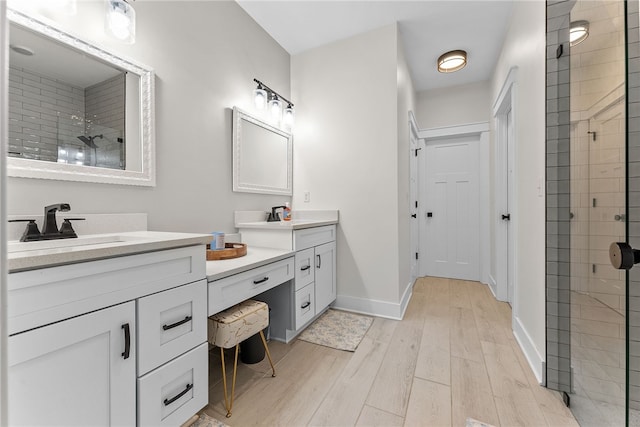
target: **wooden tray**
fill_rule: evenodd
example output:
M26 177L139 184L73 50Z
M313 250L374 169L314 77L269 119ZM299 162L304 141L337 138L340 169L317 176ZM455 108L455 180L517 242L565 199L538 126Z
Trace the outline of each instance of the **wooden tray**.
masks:
M214 250L210 250L210 245L207 244L206 258L208 261L215 260L224 260L236 258L247 255L247 245L240 243L225 243L225 249Z

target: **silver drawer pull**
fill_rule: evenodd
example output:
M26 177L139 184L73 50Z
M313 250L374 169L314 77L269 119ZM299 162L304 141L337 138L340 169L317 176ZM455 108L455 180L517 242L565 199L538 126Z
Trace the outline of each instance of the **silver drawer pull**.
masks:
M187 384L186 388L184 390L174 397L170 399L165 399L164 401L164 405L167 406L171 404L182 397L183 396L189 391L193 388L193 384Z
M302 309L304 309L310 306L311 302L310 304L310 301L308 301L302 305L301 308Z
M179 326L188 322L192 320L192 318L191 316L187 316L182 320L177 322L169 325L163 325L162 327L165 331Z
M265 276L263 279L255 280L252 282L257 285L258 284L264 283L265 282L269 280L269 279L270 278Z

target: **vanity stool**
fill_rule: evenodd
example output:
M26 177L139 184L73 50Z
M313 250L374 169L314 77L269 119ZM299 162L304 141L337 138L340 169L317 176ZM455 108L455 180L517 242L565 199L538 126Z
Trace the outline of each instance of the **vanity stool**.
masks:
M272 377L276 377L275 370L263 331L269 325L269 311L266 303L253 300L247 300L226 310L209 317L208 324L208 340L210 344L220 347L225 405L227 412L226 417L231 417L234 397L239 344L256 333L260 334L272 371ZM228 398L225 364L224 349L235 347L235 355L232 382L231 399Z

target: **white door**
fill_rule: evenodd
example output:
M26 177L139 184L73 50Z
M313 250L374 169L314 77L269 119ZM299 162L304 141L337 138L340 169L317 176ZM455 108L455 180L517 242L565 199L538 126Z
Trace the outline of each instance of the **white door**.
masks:
M130 302L8 337L8 386L11 391L8 397L9 412L9 425L55 426L85 426L89 425L114 426L130 426L136 424L135 302Z
M318 312L331 304L336 298L337 293L336 286L336 271L335 267L336 259L336 242L334 241L315 247L315 302L316 312Z
M425 176L425 213L424 270L427 275L468 280L479 280L479 180L478 165L480 136L468 136L448 139L436 139L427 141Z
M410 279L412 284L418 276L419 248L420 243L419 238L420 228L419 230L418 207L418 156L420 152L418 135L417 134L417 129L412 121L410 121L410 165L409 176L410 180L409 187L409 192L410 232Z

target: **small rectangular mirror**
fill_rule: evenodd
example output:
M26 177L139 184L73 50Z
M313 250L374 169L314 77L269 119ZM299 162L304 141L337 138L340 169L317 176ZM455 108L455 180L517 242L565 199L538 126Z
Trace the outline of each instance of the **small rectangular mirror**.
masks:
M233 191L268 194L292 195L293 152L293 140L292 135L252 116L234 106L233 111Z

